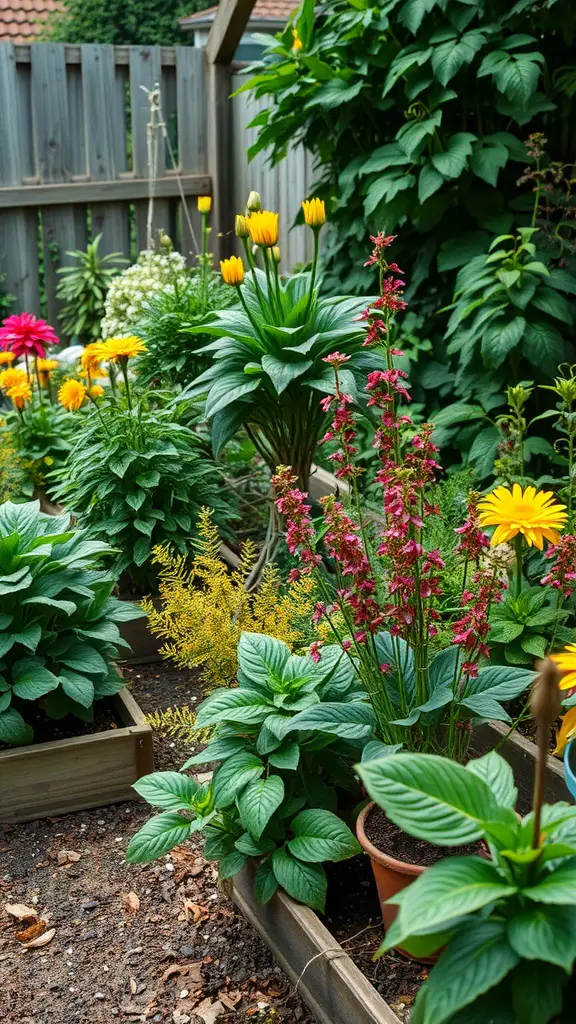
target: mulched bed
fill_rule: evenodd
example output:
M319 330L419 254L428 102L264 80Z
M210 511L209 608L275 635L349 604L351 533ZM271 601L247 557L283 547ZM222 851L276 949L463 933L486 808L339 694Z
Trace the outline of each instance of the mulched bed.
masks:
M130 837L152 813L146 805L135 802L26 824L0 826L0 990L4 1024L111 1024L115 1021L150 1021L177 1024L249 1024L252 1020L262 1024L313 1024L313 1020L251 926L238 913L218 883L216 866L201 857L202 842L198 838L158 862L139 866L127 865L123 855ZM200 702L202 693L192 674L164 664L126 669L128 683L145 712ZM25 949L14 935L21 927L3 911L5 903L23 903L47 917L56 934L44 948ZM188 742L155 736L157 768L178 770L191 751ZM64 864L66 850L81 855Z

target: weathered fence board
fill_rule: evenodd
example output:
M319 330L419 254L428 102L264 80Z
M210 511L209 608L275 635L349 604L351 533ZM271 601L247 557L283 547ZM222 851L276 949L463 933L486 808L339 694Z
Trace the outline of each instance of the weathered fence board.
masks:
M203 53L195 48L107 46L40 43L17 45L0 42L0 141L0 271L6 275L3 287L16 296L15 308L45 315L57 326L57 268L69 262L66 250L84 248L88 239L102 233L101 254L119 251L132 258L145 246L149 195L154 194L153 229L162 228L170 232L176 245L188 253L193 247L180 210L182 192L191 206L193 196L212 192L206 154L205 62ZM156 178L151 181L148 130L150 110L146 89L151 90L160 85L161 110L158 121L165 123L181 176L174 171L164 135L159 136Z

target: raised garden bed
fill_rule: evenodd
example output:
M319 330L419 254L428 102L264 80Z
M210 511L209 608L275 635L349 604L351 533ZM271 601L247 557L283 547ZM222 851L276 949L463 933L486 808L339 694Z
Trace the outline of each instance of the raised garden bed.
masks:
M137 703L127 690L123 689L111 699L109 706L113 716L119 723L118 728L108 728L104 731L8 749L0 751L0 822L27 821L134 799L133 782L154 769L152 731Z

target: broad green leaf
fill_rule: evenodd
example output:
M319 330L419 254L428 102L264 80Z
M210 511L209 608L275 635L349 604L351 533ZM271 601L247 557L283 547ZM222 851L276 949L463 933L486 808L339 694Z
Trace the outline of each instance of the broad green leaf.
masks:
M535 677L534 670L495 665L481 668L476 678L468 678L464 692L465 697L480 694L486 694L496 700L513 700L531 685Z
M270 706L263 703L262 695L252 690L239 689L223 689L215 691L199 708L196 720L197 727L202 728L222 722L238 722L244 724L258 724L264 721L270 713Z
M302 360L289 362L281 360L271 355L267 354L262 357L261 363L263 368L272 381L277 394L282 394L290 384L314 365L312 360Z
M337 862L361 853L361 846L349 828L337 815L323 809L309 809L301 812L291 823L290 828L296 838L287 841L290 852L301 860L308 862L320 863L326 860Z
M292 731L315 731L326 732L347 739L353 740L368 739L376 726L376 719L371 707L367 704L355 702L345 703L323 703L317 704L295 715L288 723L284 730L284 736Z
M520 1021L524 1024L548 1024L560 1014L564 1002L563 991L568 981L566 974L554 964L537 961L526 960L517 965L511 976L512 984L512 1002L515 1013L514 1024Z
M13 691L16 696L26 700L36 700L42 697L59 686L59 679L36 659L32 658L19 660L12 668Z
M239 794L237 802L241 820L245 828L254 836L259 839L271 818L284 799L284 784L279 775L270 775L269 777L256 779L248 784Z
M298 767L300 756L300 749L298 744L294 741L287 741L284 742L275 750L269 755L268 760L269 764L279 769L296 771Z
M165 812L150 819L130 841L126 853L126 860L130 863L142 863L154 860L170 851L174 847L182 844L198 826L181 815L171 812Z
M272 854L272 865L275 877L278 882L291 897L315 909L324 912L327 886L326 876L322 867L316 864L305 863L292 856L289 851L281 847Z
M63 664L79 672L85 672L97 674L104 674L108 672L108 666L104 659L94 647L86 643L79 642L71 645L62 655L60 659Z
M508 923L508 939L515 952L523 959L545 961L557 965L570 974L576 955L576 914L571 906L539 906L534 906L514 915Z
M505 324L497 323L489 327L484 333L481 347L482 357L485 365L492 369L497 369L502 365L510 352L518 346L523 336L526 326L526 320L520 315Z
M447 149L443 152L433 154L431 159L436 170L446 178L456 178L461 175L467 164L468 158L472 152L472 142L476 141L476 136L466 132L462 132L451 136L447 145Z
M242 632L238 647L238 658L240 670L246 675L247 679L262 683L266 683L271 674L280 678L284 667L290 656L290 651L286 644L265 634Z
M249 859L247 855L237 850L233 850L221 859L218 866L220 878L224 880L233 877L245 866Z
M20 714L13 708L9 708L0 714L0 742L12 745L22 745L31 743L33 739L33 730L24 720Z
M132 785L135 791L150 804L168 811L175 811L191 808L198 788L197 783L191 778L179 772L166 771L145 775Z
M85 707L88 708L93 704L95 692L93 680L85 676L68 669L61 671L59 679L64 692L73 700Z
M421 170L418 182L418 198L420 203L423 203L439 189L444 184L444 178L431 164L425 164Z
M233 803L237 795L245 786L259 778L264 773L264 764L256 755L245 752L241 752L225 761L218 769L214 776L214 796L216 807L227 807Z
M211 742L202 750L198 753L192 756L183 766L183 770L193 765L206 764L215 761L220 761L225 759L246 749L246 740L242 737L232 737L226 738L216 739Z
M451 846L469 843L483 836L483 822L502 819L503 814L490 788L484 780L474 775L459 764L435 755L399 753L391 757L358 765L357 770L371 798L377 802L394 823L414 836L442 846Z
M254 880L254 889L256 898L260 904L266 904L275 894L278 888L278 882L274 873L272 861L272 857L267 857L258 867Z
M545 874L536 884L526 887L522 890L524 897L539 903L562 905L576 905L576 857L562 863L558 868Z
M491 751L478 759L473 759L467 763L466 769L481 778L487 783L499 804L506 807L514 808L518 796L518 792L514 784L514 777L512 769L508 762L495 751Z

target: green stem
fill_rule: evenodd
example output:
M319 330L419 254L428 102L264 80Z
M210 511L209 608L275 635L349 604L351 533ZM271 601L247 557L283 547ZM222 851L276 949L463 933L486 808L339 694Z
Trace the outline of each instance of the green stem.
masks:
M259 329L257 324L253 318L250 312L242 293L241 286L237 284L236 289L239 298L241 303L246 314L256 333L257 339L259 335Z
M314 292L319 252L319 241L320 229L313 229L314 237L314 250L310 284L309 296L305 314L305 320L308 320L311 306L314 296Z
M201 294L202 308L206 309L208 286L208 240L209 236L208 213L202 213L202 243L201 266Z
M519 533L515 539L514 543L515 553L515 596L518 597L522 590L522 575L523 565L522 542L522 537Z
M272 275L270 274L269 257L272 258L271 252L267 249L263 249L263 257L268 289L268 298L270 306L275 314L279 317L279 327L281 324L281 312L279 313L275 299L272 282Z

